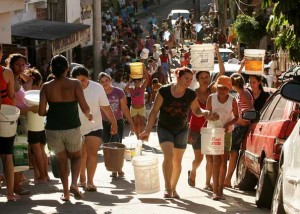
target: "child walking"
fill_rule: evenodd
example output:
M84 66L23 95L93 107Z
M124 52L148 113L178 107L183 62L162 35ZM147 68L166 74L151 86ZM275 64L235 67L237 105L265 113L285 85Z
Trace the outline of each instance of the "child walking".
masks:
M209 96L207 101L207 105L206 109L211 112L211 115L208 122L208 127L223 128L225 132L224 143L224 155L213 155L213 193L212 200L218 200L225 199L223 195L224 182L227 169L227 161L228 155L230 151L232 139L232 134L233 126L237 121L239 117L238 113L238 109L236 100L228 93L232 87L231 78L223 75L217 79L217 92Z

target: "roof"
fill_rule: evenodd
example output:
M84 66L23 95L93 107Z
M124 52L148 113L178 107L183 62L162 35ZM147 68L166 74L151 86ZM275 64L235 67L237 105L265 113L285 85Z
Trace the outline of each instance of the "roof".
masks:
M51 41L62 38L67 37L73 34L86 29L90 27L89 25L80 24L68 23L51 21L43 20L30 20L30 21L19 23L21 24L16 24L12 26L12 36L15 36L24 37L42 40L51 40Z

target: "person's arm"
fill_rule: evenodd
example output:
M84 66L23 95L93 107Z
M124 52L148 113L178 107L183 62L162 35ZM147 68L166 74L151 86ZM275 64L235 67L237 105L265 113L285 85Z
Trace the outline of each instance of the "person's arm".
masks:
M149 79L149 74L147 70L145 68L143 71L144 75L143 73L144 81L141 87L144 89L147 87Z
M146 140L147 141L149 137L151 129L156 121L157 115L161 107L163 102L163 98L160 94L159 92L158 92L154 101L154 104L150 111L148 118L148 121L144 131L140 134L139 138L142 140Z
M129 79L124 89L125 93L130 93L130 84L132 79L131 78L130 76Z
M237 104L236 99L233 99L232 105L232 109L233 115L234 116L232 120L225 124L224 125L225 132L229 131L228 130L228 127L235 124L238 120L239 119L238 108Z
M15 102L15 98L14 83L14 75L12 71L10 69L6 68L5 68L3 72L3 76L8 85L8 97Z
M105 114L111 123L112 125L111 124L111 128L110 132L112 136L113 135L117 134L118 130L117 122L115 117L110 106L110 105L106 106L101 106L101 109Z
M40 92L40 99L38 112L39 116L46 116L47 114L47 102L48 104L46 92L47 83L43 85Z
M77 80L73 80L75 85L75 96L77 99L80 107L83 113L90 121L93 120L93 116L90 111L90 109L88 105L84 96L83 90L81 85L79 81Z
M243 69L245 65L245 60L243 59L240 64L240 69L239 67L238 73L241 74Z
M225 75L225 68L224 63L222 59L221 55L219 51L219 47L218 44L214 44L215 52L218 59L219 68L219 72L216 78L216 79L221 76L224 75Z
M31 90L32 88L33 79L28 75L24 73L22 73L21 72L20 77L23 81L24 83L22 84L22 88L23 87L25 91Z
M197 96L192 102L190 107L192 111L195 116L200 117L204 116L205 118L209 117L210 113L210 111L202 109L199 105Z
M129 109L128 109L126 96L124 95L120 100L120 106L121 110L123 113L128 122L129 122L130 126L130 130L133 132L135 132L135 129L133 121L131 117Z

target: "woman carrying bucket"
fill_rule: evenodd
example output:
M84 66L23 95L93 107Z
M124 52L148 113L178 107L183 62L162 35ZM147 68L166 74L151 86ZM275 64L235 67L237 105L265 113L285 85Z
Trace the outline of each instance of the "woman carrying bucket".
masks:
M212 199L217 200L224 199L223 195L224 181L226 175L228 154L229 154L231 146L232 138L233 125L238 121L238 109L236 100L228 94L232 86L230 77L223 75L217 79L217 93L211 94L207 101L207 109L212 113L209 119L208 126L215 128L224 128L225 133L224 140L224 155L213 155L213 194ZM212 145L213 142L204 142Z
M14 194L14 172L13 155L12 157L13 152L14 140L15 136L10 137L0 137L0 155L3 165L3 170L6 183L6 196L8 201L12 201L20 199L19 195ZM15 94L14 89L14 76L12 71L8 68L6 68L0 65L0 88L2 101L1 104L4 104L14 106L14 98ZM2 44L0 44L0 62L2 59L3 53L2 48Z
M25 100L25 91L31 88L33 80L27 75L25 73L26 66L28 65L28 61L26 57L18 53L13 53L15 54L10 54L6 62L9 68L13 71L14 77L14 86L16 102L16 107L20 108L20 115L19 122L17 130L18 135L27 135L27 124L26 117L28 112L30 111L37 114L38 109L38 105L31 106L27 106ZM19 195L29 195L31 191L26 190L21 187L21 182L24 178L21 172L14 172L14 192Z
M203 116L207 117L209 115L209 111L200 108L198 102L195 92L188 88L193 78L193 73L189 68L183 67L175 70L177 81L175 84L169 84L160 88L156 96L153 107L150 112L147 125L143 133L140 134L140 139L144 140L148 139L153 125L155 124L158 112L160 112L158 122L157 130L159 141L164 157L163 166L162 164L165 183L165 187L164 198L180 198L176 191L176 187L181 173L181 161L187 145L188 131L188 113L190 108L194 114L200 117Z
M103 72L102 71L99 75L99 82L103 87L108 99L113 112L115 117L117 121L118 129L118 133L114 135L111 134L110 129L111 124L108 117L102 111L103 133L103 143L116 142L118 142L122 143L124 126L124 121L123 117L124 115L130 125L130 130L134 133L135 129L134 128L134 123L130 115L130 114L129 110L127 106L127 102L125 94L123 90L119 88L112 86L112 81L111 77L107 74ZM125 176L123 171L118 171L120 172L113 172L111 176L116 179L117 175L121 177Z
M79 185L83 187L87 191L96 191L97 189L94 184L93 180L97 165L99 147L101 143L101 138L104 137L103 134L104 128L102 122L102 118L100 108L104 113L110 123L108 129L111 134L116 134L118 129L116 120L111 109L111 107L104 90L101 85L93 81L89 80L89 76L88 71L85 67L81 66L77 66L72 69L71 76L79 80L83 89L84 96L87 101L89 105L94 118L93 122L90 121L85 117L83 112L81 110L79 113L81 124L81 132L84 136L84 142L82 146L82 154L80 176L80 181Z
M240 146L245 135L248 129L250 122L243 119L242 118L242 112L248 109L253 109L253 101L254 103L253 97L250 92L246 89L245 88L245 83L244 79L241 74L237 73L231 75L232 85L233 91L234 89L237 93L236 98L238 106L239 118L235 125L234 124L234 129L232 135L232 144L230 154L229 164L227 174L224 182L224 186L227 187L231 188L231 179L234 171L236 167Z
M197 184L195 182L196 178L196 170L200 165L203 159L203 155L201 151L201 136L200 131L202 127L206 127L206 119L203 117L198 117L192 113L189 123L189 141L193 147L195 157L192 163L192 169L188 173L188 184L193 187ZM199 88L195 89L199 104L201 108L206 109L206 103L209 95L216 92L216 86L215 82L210 83L210 71L200 71L196 73L196 79L199 84ZM211 180L213 160L211 155L206 155L206 180L204 189L212 191ZM225 68L221 56L219 52L219 48L217 44L215 44L214 49L219 62L219 72L216 79L221 76L225 74Z

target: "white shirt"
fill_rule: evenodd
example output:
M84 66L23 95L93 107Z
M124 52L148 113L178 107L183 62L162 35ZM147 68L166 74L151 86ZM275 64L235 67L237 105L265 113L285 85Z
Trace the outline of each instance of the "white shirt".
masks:
M100 84L90 80L89 81L88 87L83 90L85 98L90 108L90 111L93 115L93 119L95 123L92 122L88 120L82 112L80 109L79 114L79 115L81 123L81 133L84 135L96 130L103 129L101 112L100 110L100 106L108 106L110 105L106 94L103 88Z

